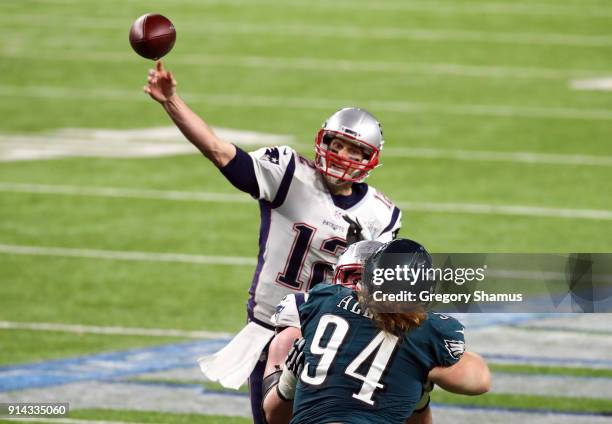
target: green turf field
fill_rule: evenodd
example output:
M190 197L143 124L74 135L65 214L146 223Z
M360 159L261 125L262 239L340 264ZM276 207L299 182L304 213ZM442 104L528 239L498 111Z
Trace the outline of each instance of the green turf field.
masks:
M2 156L14 135L44 137L62 129L139 129L172 125L161 108L141 92L150 63L132 53L127 36L132 20L152 10L172 18L178 32L176 46L164 62L178 79L180 95L213 126L294 136L298 151L312 157L312 138L325 118L342 106L359 105L372 111L384 125L386 143L381 166L368 181L404 208L402 235L416 239L437 252L611 252L612 244L612 91L574 91L572 80L612 77L612 3L601 0L478 1L474 0L417 1L233 0L107 0L25 0L0 2L0 100L0 245L10 246L0 253L0 321L233 332L241 329L253 265L231 266L173 261L100 259L49 253L18 254L14 246L256 258L259 215L256 202L177 200L131 196L54 194L52 187L133 189L143 191L236 193L216 169L198 155L139 158L66 157L52 160L5 161ZM154 338L0 329L0 364L12 364L185 340L180 337ZM76 418L194 422L188 415L176 418L101 411L84 411ZM45 193L19 189L22 184L45 185ZM243 422L220 418L196 418L206 422ZM583 410L602 410L599 404L586 404ZM580 401L570 409L581 411Z

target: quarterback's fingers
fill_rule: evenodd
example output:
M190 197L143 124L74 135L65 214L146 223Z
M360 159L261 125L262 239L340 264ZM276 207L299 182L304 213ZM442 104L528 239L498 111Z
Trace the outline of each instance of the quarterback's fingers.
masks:
M355 224L355 222L354 220L350 218L348 214L346 214L342 216L343 220L344 220L348 223L351 224Z
M153 69L149 69L148 71L148 75L151 76L155 75L155 72L157 72Z
M346 222L350 224L352 230L355 231L355 230L360 231L362 230L362 227L360 223L356 217L354 221L348 214L346 214L341 217L346 221Z
M164 72L164 69L163 64L161 60L160 60L156 62L156 70L159 72Z

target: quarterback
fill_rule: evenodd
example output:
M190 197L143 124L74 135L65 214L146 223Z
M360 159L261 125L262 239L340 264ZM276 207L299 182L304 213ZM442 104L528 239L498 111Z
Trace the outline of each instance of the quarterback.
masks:
M280 300L289 293L306 292L317 284L331 279L333 266L346 247L348 235L360 239L392 240L401 227L401 212L385 195L362 182L378 164L383 142L382 126L369 112L358 108L342 108L326 120L315 139L315 161L301 156L290 146L267 147L248 153L233 144L219 139L214 132L176 93L176 82L171 73L165 70L161 62L157 62L156 68L149 71L145 92L160 104L189 141L207 157L234 186L258 200L260 209L259 254L250 289L247 307L248 325L221 351L200 361L201 370L210 378L228 387L238 387L249 377L250 392L255 423L261 423L261 392L266 348L274 333L270 318Z

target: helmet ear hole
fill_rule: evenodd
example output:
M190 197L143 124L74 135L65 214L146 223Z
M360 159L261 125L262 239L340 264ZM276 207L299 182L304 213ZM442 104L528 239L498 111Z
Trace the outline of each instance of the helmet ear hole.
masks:
M372 159L372 155L373 153L371 149L363 148L361 148L361 149L363 153L363 158L365 158L361 161L366 161L366 163L368 162Z
M327 145L329 148L329 146L335 137L333 134L325 133L327 134L324 134L322 139L322 143Z

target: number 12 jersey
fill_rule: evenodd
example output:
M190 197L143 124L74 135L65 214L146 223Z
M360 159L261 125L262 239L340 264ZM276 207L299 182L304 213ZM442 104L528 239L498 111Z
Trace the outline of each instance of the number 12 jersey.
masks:
M249 154L253 163L258 186L261 218L258 261L250 290L250 299L248 305L249 319L270 326L270 318L281 299L289 293L306 292L320 282L331 281L333 266L346 247L345 239L349 224L342 218L347 215L353 219L357 218L362 225L367 238L386 242L395 237L401 225L401 212L389 199L380 192L364 183L353 183L353 193L349 196L335 196L330 193L321 174L315 167L313 162L301 156L293 149L287 146L263 148Z

